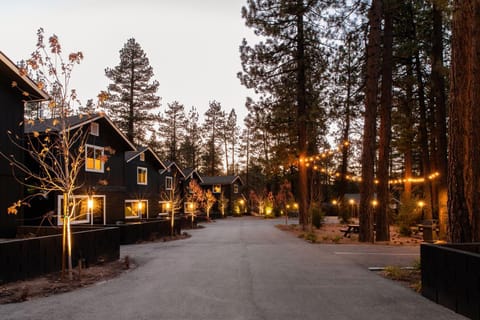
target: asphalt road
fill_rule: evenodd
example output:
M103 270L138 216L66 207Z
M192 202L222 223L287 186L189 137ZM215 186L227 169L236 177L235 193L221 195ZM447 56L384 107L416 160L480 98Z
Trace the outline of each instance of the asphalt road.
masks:
M122 247L122 256L128 255L137 262L138 267L112 280L72 292L20 303L0 306L0 319L69 319L220 319L224 320L237 319L370 319L465 319L451 311L433 303L412 291L369 270L368 267L394 264L409 265L418 255L418 248L358 245L311 245L275 228L274 224L282 221L263 220L252 218L230 218L223 221L207 224L206 228L191 231L192 237L186 240L165 243L161 242L126 246Z

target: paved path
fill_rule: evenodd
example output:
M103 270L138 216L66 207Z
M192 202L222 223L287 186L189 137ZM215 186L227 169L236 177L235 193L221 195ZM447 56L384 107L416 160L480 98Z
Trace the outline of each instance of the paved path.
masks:
M194 230L190 239L173 242L122 246L122 256L127 254L137 261L139 267L116 279L72 292L21 303L0 306L0 319L69 319L220 319L224 320L239 319L333 319L337 320L346 319L462 319L464 318L367 269L371 261L376 265L388 259L410 261L418 254L418 248L399 248L376 246L311 245L273 227L277 221L248 218L230 218L224 221L208 224L205 229Z

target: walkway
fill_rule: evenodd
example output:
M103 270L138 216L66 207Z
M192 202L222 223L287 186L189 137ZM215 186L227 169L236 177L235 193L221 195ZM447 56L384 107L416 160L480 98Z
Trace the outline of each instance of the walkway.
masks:
M250 218L230 218L223 221L207 224L205 228L192 231L192 237L186 240L165 243L161 242L122 247L122 256L128 255L138 263L139 267L113 280L72 292L21 303L0 306L0 319L67 319L71 320L82 319L229 319L303 319L370 319L462 319L464 318L367 269L371 261L376 266L387 259L413 260L418 254L418 249L369 246L315 245L309 244L275 228L273 224L282 222Z

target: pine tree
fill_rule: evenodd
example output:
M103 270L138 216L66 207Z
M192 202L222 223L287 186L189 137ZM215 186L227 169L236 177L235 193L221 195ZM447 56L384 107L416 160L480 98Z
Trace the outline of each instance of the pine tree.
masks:
M199 115L195 107L192 107L184 121L183 125L185 134L183 141L181 143L179 153L179 164L185 168L198 169L199 165L200 151L202 143L201 129L199 125Z
M185 115L184 106L175 100L174 102L168 104L165 112L165 116L161 119L160 126L160 131L163 135L165 139L164 143L167 156L170 161L177 162L179 155L179 150L181 145L184 138L184 133Z
M222 153L222 149L220 145L222 141L221 131L224 121L224 113L219 102L215 101L211 101L209 104L209 108L205 114L205 118L202 130L205 140L203 156L202 155L203 165L202 172L207 175L212 176L219 175L222 171L222 163L221 159Z
M152 131L152 124L159 118L155 112L160 106L160 98L156 95L159 85L158 81L152 80L153 75L153 69L150 65L146 54L134 38L130 38L120 51L120 63L115 67L106 69L105 74L112 82L108 87L109 97L105 105L109 115L116 124L127 136L129 140L139 145L147 145L147 133Z
M246 21L246 25L254 29L256 34L266 39L251 47L244 39L240 48L243 71L238 75L245 87L252 88L262 94L266 101L270 101L272 113L276 124L283 125L288 122L287 129L280 138L292 142L295 136L295 143L288 148L279 148L279 150L287 150L298 156L299 162L298 194L300 207L300 223L305 227L308 223L307 169L302 162L306 157L308 152L315 151L318 134L318 127L322 120L320 107L319 89L325 61L320 44L318 29L319 14L331 1L313 1L295 0L278 2L258 0L248 0L248 6L242 9L242 15Z

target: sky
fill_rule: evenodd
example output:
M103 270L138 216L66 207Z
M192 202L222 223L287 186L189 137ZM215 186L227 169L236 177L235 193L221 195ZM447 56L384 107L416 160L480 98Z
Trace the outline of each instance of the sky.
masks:
M76 89L83 104L89 99L95 99L99 92L106 89L110 81L105 75L104 68L112 68L119 64L119 51L130 38L135 38L145 52L154 71L154 77L160 84L157 94L161 97L162 110L173 101L181 102L187 111L194 105L202 116L207 109L209 101L217 100L228 113L234 107L240 123L246 115L245 104L246 97L254 95L253 91L242 86L236 75L241 69L239 46L244 37L250 42L255 41L253 31L247 28L241 16L241 7L247 4L245 0L58 0L11 0L0 3L0 50L15 62L28 58L35 48L37 30L42 26L46 37L56 33L65 53L81 51L85 57L82 63L76 67L72 75L72 88Z

